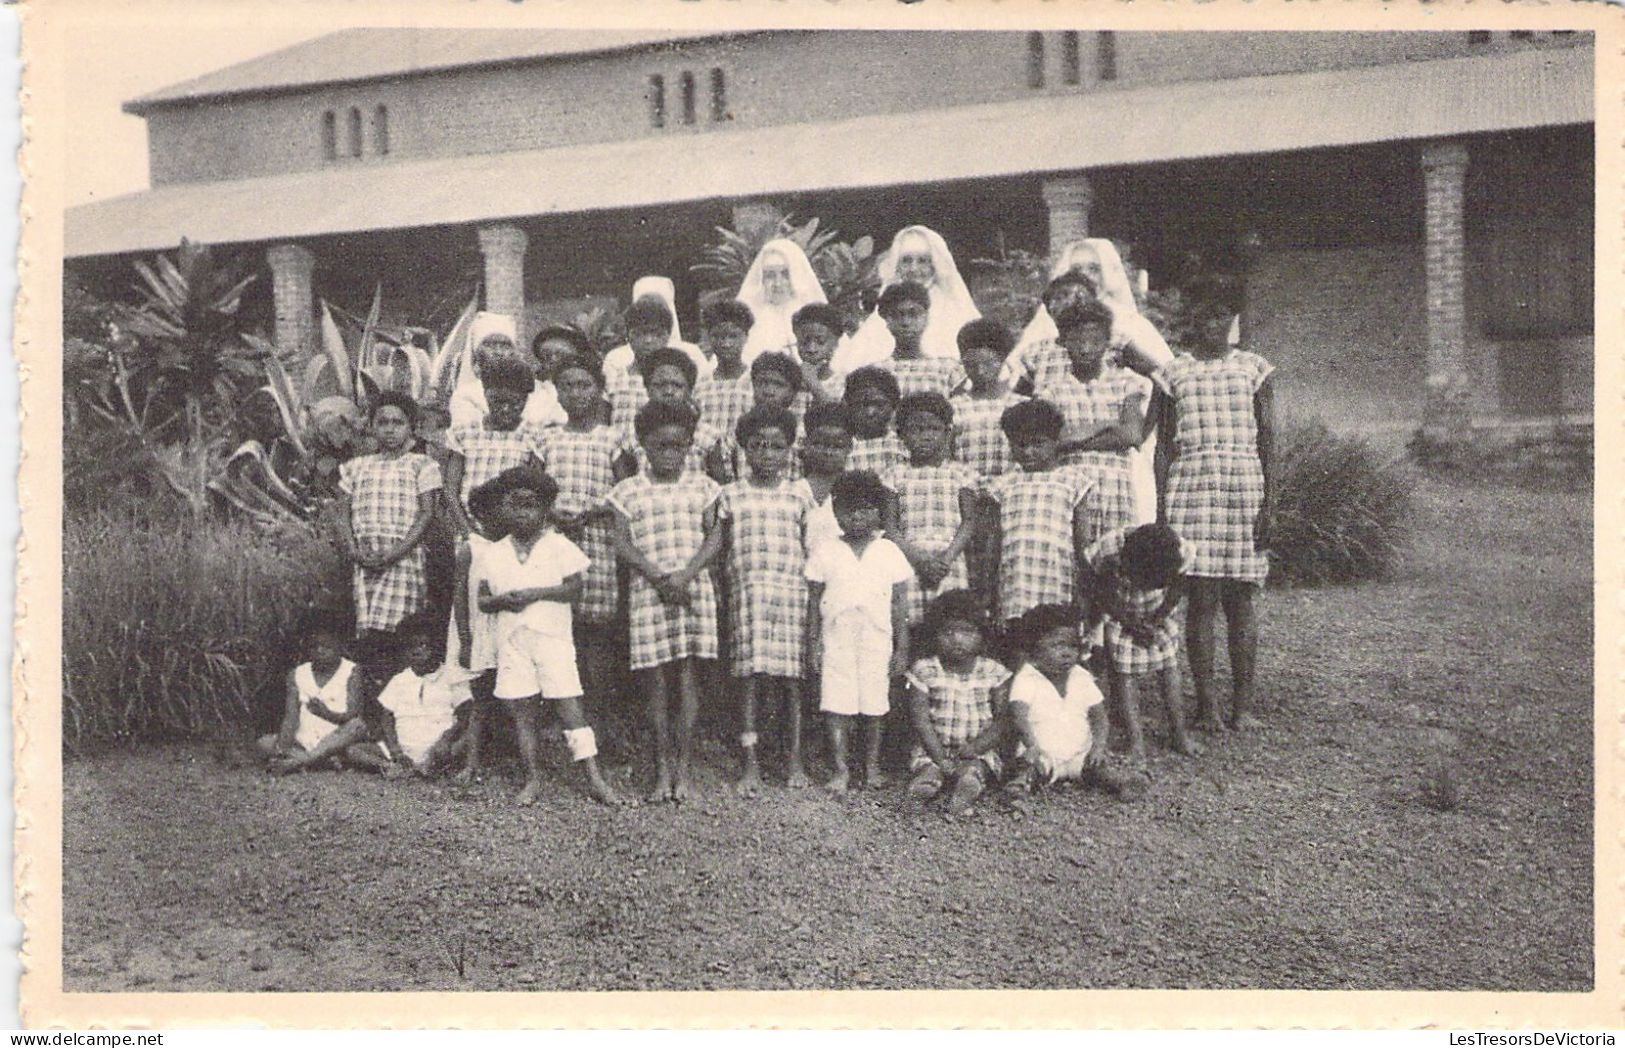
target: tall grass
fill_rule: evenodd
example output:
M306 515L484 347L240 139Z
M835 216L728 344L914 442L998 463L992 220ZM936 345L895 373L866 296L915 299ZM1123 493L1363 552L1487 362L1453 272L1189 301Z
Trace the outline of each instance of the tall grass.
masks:
M1353 582L1383 576L1394 566L1405 546L1415 479L1404 460L1383 454L1363 439L1335 434L1319 421L1288 421L1277 434L1278 486L1272 537L1271 581L1298 584L1320 584Z
M75 515L64 525L63 730L67 747L143 739L199 737L250 731L273 720L280 698L280 678L300 648L292 627L313 603L342 602L346 574L337 553L324 538L305 526L265 529L240 520L200 520L162 513L147 517L140 509L120 508Z

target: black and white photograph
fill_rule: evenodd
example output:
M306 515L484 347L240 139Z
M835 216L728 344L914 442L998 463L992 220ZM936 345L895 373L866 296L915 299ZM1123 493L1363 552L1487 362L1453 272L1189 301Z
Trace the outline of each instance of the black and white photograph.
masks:
M1596 415L1617 418L1617 370L1598 367L1597 326L1617 338L1618 108L1598 68L1620 57L1620 14L1589 5L1346 12L1320 29L1285 4L1278 24L1218 4L1160 28L1136 5L896 5L882 16L792 4L718 12L697 4L621 5L354 7L196 4L200 16L84 1L24 14L24 42L40 49L28 114L49 126L29 177L56 183L33 228L24 451L44 481L22 492L32 603L23 673L35 819L19 848L58 877L59 921L28 921L36 1021L87 1025L103 994L156 1024L182 1006L284 1026L439 1025L433 1009L391 1023L390 993L437 992L462 1025L511 1024L559 991L1399 991L1412 1005L1346 1005L1340 1025L1388 1025L1479 993L1532 995L1510 1013L1474 1003L1479 1024L1523 1024L1550 1007L1618 1026L1617 900L1617 829L1598 806L1617 765L1618 703L1597 668L1598 615L1619 613L1595 557ZM1023 996L970 1008L945 995L866 1012L877 1025L1022 1024ZM1168 999L1131 1025L1280 1024L1289 1020ZM801 998L799 1023L832 1024L854 995ZM308 993L372 993L360 1014L297 1004ZM1058 997L1027 1023L1099 1024ZM488 1016L464 992L508 994ZM607 997L576 1002L615 1025Z

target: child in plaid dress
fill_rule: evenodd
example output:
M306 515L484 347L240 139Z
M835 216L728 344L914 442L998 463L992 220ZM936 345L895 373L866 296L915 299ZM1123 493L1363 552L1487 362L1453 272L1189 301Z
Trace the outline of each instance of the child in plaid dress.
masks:
M649 396L648 402L693 409L692 393L697 374L696 365L680 350L668 347L652 351L643 361L642 369ZM724 435L705 422L698 421L685 456L684 468L690 471L703 473L718 481L726 478ZM649 463L634 422L621 429L621 453L631 456L639 472L647 472Z
M445 469L446 502L449 514L459 536L467 536L471 530L467 505L470 492L506 469L534 461L539 428L523 422L522 411L534 385L534 373L524 362L512 357L500 357L486 364L480 376L487 408L486 417L477 425L454 426L448 431L447 448L450 453Z
M797 351L803 373L803 386L815 400L838 401L845 395L846 373L833 368L832 360L844 330L843 317L838 309L825 303L813 303L798 309L791 322L797 341Z
M970 382L970 390L955 393L950 399L954 414L954 457L969 466L980 478L998 477L1014 468L1009 442L1000 425L1004 410L1029 398L1011 390L1000 376L1013 343L1009 330L997 321L979 319L966 324L959 333L958 340L962 361Z
M1103 528L1126 527L1136 522L1136 502L1133 481L1134 456L1147 431L1150 380L1105 361L1111 335L1111 312L1102 302L1090 300L1063 305L1053 316L1060 331L1060 344L1067 349L1072 365L1071 372L1038 389L1035 395L1056 405L1064 417L1063 461L1090 470L1097 479Z
M751 377L742 361L742 352L754 318L748 306L737 300L724 300L707 305L702 312L703 341L715 359L715 368L710 376L699 379L695 386L693 398L702 422L723 435L732 434L739 418L753 406Z
M417 415L417 404L405 394L386 392L375 398L369 416L379 451L350 460L340 467L340 495L334 510L342 550L355 565L353 578L357 634L387 633L426 606L427 584L422 539L434 516L442 484L441 468L427 455L408 451Z
M792 450L784 472L786 478L792 480L800 479L802 475L797 453L799 421L811 401L811 396L801 388L802 373L799 365L785 353L766 351L757 356L750 368L753 406L788 410L798 429L792 432ZM748 457L734 430L729 430L724 443L724 463L728 479L741 479L750 476Z
M451 627L445 663L468 671L472 678L469 683L473 701L466 733L466 761L458 781L481 782L484 728L496 703L492 692L495 684L497 615L480 610L478 602L479 586L487 576L485 558L492 545L507 535L500 508L482 485L470 492L466 503L474 526L457 551L457 581L453 594Z
M757 755L756 712L758 702L777 692L784 710L788 752L787 785L800 788L809 784L801 762L801 682L805 674L806 557L803 543L807 517L814 504L806 482L785 477L796 427L794 416L782 408L759 406L743 415L737 426L737 437L749 460L749 477L724 486L717 503L717 519L724 532L728 575L729 625L732 676L741 679L741 743L745 757L739 790L750 796L762 785Z
M935 654L915 661L907 677L912 722L917 740L912 753L909 794L922 800L935 797L952 781L948 810L955 815L967 812L1001 768L996 748L1002 734L999 719L1005 705L1011 670L983 654L987 641L988 624L981 600L965 589L943 593L929 606L924 629Z
M611 424L621 429L630 429L638 411L651 398L645 380L646 363L652 353L667 347L675 326L675 317L665 302L655 295L646 295L635 300L628 308L624 317L632 360L626 368L606 371L607 387L606 393L611 407ZM698 365L694 365L697 378Z
M921 339L929 322L930 293L923 285L910 281L902 281L886 288L879 300L877 311L893 337L895 346L892 354L875 365L889 371L895 376L902 396L917 392L936 392L946 399L964 383L965 373L958 360L951 357L929 357L922 354Z
M849 470L867 470L879 474L908 460L907 451L893 430L893 420L900 398L899 388L896 377L884 368L869 366L854 370L847 378L844 401L851 424L853 441L848 463Z
M977 478L968 466L948 459L952 429L952 409L942 394L923 392L904 397L897 415L899 432L910 453L910 462L882 472L881 481L895 494L886 514L886 531L913 565L915 577L908 582L910 626L918 625L924 619L926 600L946 590L967 588L969 581L965 556L978 530Z
M1201 747L1188 735L1179 677L1180 623L1174 613L1181 599L1180 573L1190 563L1192 551L1167 525L1151 524L1109 531L1085 550L1084 559L1091 575L1087 587L1091 617L1104 616L1104 636L1114 693L1119 701L1131 758L1143 764L1146 752L1139 712L1142 690L1154 687L1167 708L1173 749L1190 757L1201 753Z
M684 468L698 420L692 407L652 402L637 414L636 431L648 459L649 469L616 485L607 500L616 513L616 553L632 570L630 596L630 667L640 674L656 739L656 780L650 801L682 801L689 795L694 723L698 708L695 660L718 657L716 594L707 566L720 550L721 534L715 524L715 505L721 489L710 477ZM668 729L670 703L674 695L680 701L675 737Z
M1074 604L1077 593L1078 555L1098 532L1093 478L1077 467L1064 466L1058 461L1062 421L1059 409L1042 400L1030 400L1007 409L1001 421L1020 469L992 479L987 487L999 511L993 521L995 560L989 571L998 604L999 620L1008 632L1020 615L1042 604Z
M1216 611L1222 605L1227 620L1232 678L1232 707L1227 723L1232 729L1256 726L1251 712L1258 639L1252 599L1268 573L1269 521L1273 511L1275 417L1271 365L1259 355L1231 346L1227 338L1236 313L1234 301L1205 302L1199 297L1196 353L1178 356L1155 376L1171 403L1163 418L1164 442L1171 452L1159 485L1166 493L1166 522L1195 547L1194 565L1187 571L1190 599L1188 631L1199 724L1212 731L1223 727L1211 695Z

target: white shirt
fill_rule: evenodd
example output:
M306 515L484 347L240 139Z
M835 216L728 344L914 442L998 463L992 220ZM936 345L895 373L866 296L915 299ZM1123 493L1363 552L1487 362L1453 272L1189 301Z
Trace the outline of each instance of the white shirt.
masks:
M820 546L829 541L839 541L843 533L834 515L832 497L827 497L821 502L817 502L806 518L805 533L805 549L809 557Z
M671 342L668 347L678 349L685 353L696 365L698 378L705 378L715 370L715 362L705 354L701 348L689 342ZM603 367L606 378L613 372L626 373L633 361L633 354L629 343L614 348L604 356Z
M569 419L559 402L553 382L542 382L537 385L527 399L520 421L539 427L565 424ZM452 426L478 426L483 424L489 409L482 386L477 382L460 386L447 404Z
M867 616L876 627L889 634L892 628L891 611L894 586L912 577L914 572L902 551L891 541L877 534L865 548L860 558L844 539L823 542L810 554L805 571L806 579L825 585L819 610L826 623L849 611L857 611Z
M472 696L465 674L446 674L436 671L424 678L408 666L390 679L378 696L379 704L396 716L397 720L412 720L449 721L454 719L454 709Z
M1064 697L1048 678L1036 668L1029 664L1023 666L1014 677L1009 696L1009 702L1025 704L1034 736L1044 754L1061 765L1080 758L1089 751L1092 740L1088 717L1089 709L1105 701L1091 674L1078 665L1070 670Z
M520 558L514 539L510 536L487 547L481 555L478 567L495 596L517 590L557 586L570 577L586 570L591 561L575 544L558 532L550 530L539 536L526 557ZM505 611L498 614L497 629L499 637L505 637L512 629L523 626L546 636L567 637L571 636L572 608L569 603L558 601L537 601L516 612Z

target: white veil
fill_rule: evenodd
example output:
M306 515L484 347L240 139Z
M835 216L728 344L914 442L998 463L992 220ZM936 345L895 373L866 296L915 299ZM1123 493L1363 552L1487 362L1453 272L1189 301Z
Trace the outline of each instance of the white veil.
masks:
M931 298L930 315L921 342L922 355L958 359L958 332L964 324L981 316L961 275L945 240L935 231L920 225L904 227L896 234L889 249L880 259L877 266L883 289L897 282L897 266L905 240L913 236L927 243L936 275L928 289ZM859 328L842 346L837 355L836 367L844 371L874 363L890 355L895 345L889 331L877 311L866 318Z
M749 268L740 286L737 297L751 309L755 320L744 347L743 360L747 365L764 351L785 351L795 359L795 338L791 322L796 311L808 304L826 302L827 298L815 271L802 248L791 240L780 238L764 244ZM768 301L763 281L764 259L773 254L780 255L788 267L792 292L789 301L775 304Z

